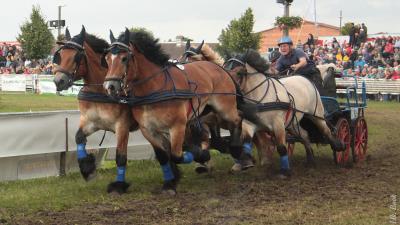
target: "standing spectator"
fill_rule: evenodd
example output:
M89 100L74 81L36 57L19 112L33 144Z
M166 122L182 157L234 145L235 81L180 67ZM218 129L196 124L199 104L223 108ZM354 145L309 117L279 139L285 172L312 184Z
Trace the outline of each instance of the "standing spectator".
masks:
M367 36L364 30L365 29L360 29L360 31L359 38L361 43L363 43L367 41Z
M310 32L308 35L308 38L306 44L308 44L311 48L311 45L314 45L315 43L315 41L313 36Z
M351 23L349 34L349 42L352 47L354 47L355 43L354 39L356 31L354 25L354 23Z
M332 45L332 49L335 49L340 47L340 45L336 38L334 37L333 36Z
M366 26L363 22L361 26L361 27L364 31L367 37L368 34L368 31Z

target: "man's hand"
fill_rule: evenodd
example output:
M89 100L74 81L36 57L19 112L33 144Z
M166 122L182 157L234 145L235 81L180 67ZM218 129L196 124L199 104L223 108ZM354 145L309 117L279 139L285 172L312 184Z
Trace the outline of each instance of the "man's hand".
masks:
M293 71L297 71L299 68L299 64L294 64L290 66Z

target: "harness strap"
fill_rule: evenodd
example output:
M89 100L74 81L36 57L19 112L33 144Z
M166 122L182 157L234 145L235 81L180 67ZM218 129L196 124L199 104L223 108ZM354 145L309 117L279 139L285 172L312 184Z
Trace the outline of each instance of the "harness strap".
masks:
M89 92L81 90L80 92L79 90L78 97L77 95L78 100L82 100L86 101L104 103L112 103L117 104L119 103L118 99L116 99L108 95L103 93Z

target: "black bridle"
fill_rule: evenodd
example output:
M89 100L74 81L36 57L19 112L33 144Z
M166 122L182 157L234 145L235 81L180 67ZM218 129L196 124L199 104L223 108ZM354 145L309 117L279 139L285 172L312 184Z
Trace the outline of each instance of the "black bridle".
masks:
M78 51L77 52L74 58L75 68L74 68L72 73L69 71L59 67L56 68L54 72L60 72L68 76L68 86L72 86L74 81L77 80L76 74L80 67L82 58L85 60L86 69L88 70L87 55L86 57L85 49L83 46L75 42L71 41L68 41L64 43L61 43L62 46L57 49L53 56L53 63L57 64L58 66L61 62L61 60L60 51L64 49L72 49L76 51ZM79 85L81 84L77 84L75 85Z
M127 88L126 79L129 67L129 61L134 59L134 54L133 52L127 44L117 41L115 42L113 42L109 48L105 51L105 55L110 52L113 54L117 54L121 52L127 52L128 54L126 61L125 63L124 61L125 67L125 72L121 78L115 77L110 78L106 78L105 81L117 81L121 83L121 87L124 89L126 86Z

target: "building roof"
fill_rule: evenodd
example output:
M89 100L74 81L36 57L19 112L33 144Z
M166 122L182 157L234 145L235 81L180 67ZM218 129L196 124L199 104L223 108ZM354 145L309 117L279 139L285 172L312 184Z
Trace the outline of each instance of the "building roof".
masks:
M171 42L169 43L161 43L161 48L169 55L171 59L177 59L181 57L185 51L185 44L187 43L182 43L180 44L175 42ZM217 45L217 43L207 43L211 48L215 50L215 48ZM191 43L192 46L196 46L200 45L200 43Z
M317 22L318 26L323 27L325 27L338 30L340 29L339 27L331 25L324 23ZM264 30L258 32L256 33L260 33L272 30L279 27L275 26L274 27ZM313 21L305 20L304 19L304 24L314 24L314 22Z

